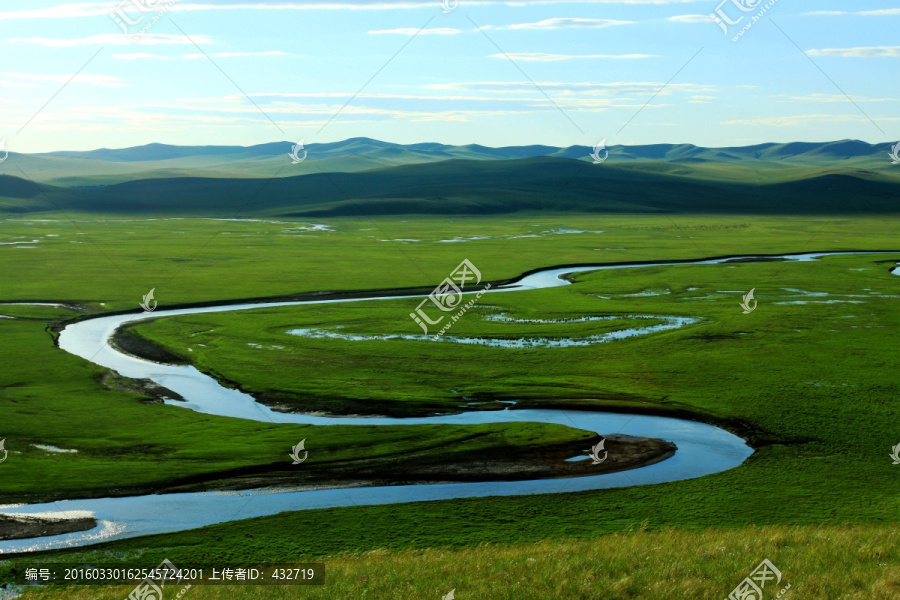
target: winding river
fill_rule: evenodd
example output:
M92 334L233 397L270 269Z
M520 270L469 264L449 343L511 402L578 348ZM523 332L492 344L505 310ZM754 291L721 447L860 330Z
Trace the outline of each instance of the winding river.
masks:
M665 461L623 472L564 479L390 486L306 491L270 490L165 494L61 501L51 503L2 507L3 515L95 516L99 526L88 531L30 539L0 542L0 554L83 546L113 539L185 530L218 523L291 511L344 506L386 504L459 498L569 492L651 484L694 478L737 467L754 452L741 438L711 425L666 417L557 410L514 410L469 412L453 415L417 418L322 417L278 412L256 402L250 395L221 386L217 381L192 367L159 364L122 354L107 344L110 337L123 323L190 314L245 310L270 307L412 298L405 296L239 304L98 317L70 325L59 335L59 348L131 378L151 380L181 395L186 401L167 401L173 405L212 415L280 423L363 425L470 424L518 422L539 422L574 426L603 435L619 434L664 439L675 443L678 451ZM776 256L739 256L702 260L550 268L531 273L510 284L491 289L490 294L569 285L563 276L574 272L675 265L707 265L777 258L792 261L812 261L824 256L844 254L880 254L888 252L823 252ZM309 440L308 449L314 452L314 439ZM680 325L690 325L694 320L685 319ZM650 327L641 335L657 331Z

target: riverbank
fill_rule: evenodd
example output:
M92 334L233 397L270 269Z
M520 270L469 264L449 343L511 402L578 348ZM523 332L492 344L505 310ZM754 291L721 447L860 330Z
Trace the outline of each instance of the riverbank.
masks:
M90 530L98 526L97 520L91 517L67 518L43 518L19 515L15 516L0 514L0 540L15 540L36 538Z
M296 491L357 487L371 487L493 481L526 481L591 476L645 467L666 460L677 452L676 444L662 440L614 434L605 438L597 436L587 441L543 446L537 445L530 451L513 454L503 447L485 451L455 452L444 455L406 453L396 456L357 460L350 463L318 463L299 470L278 465L255 467L211 480L175 485L167 491L186 492L284 488ZM604 439L607 458L598 465L589 458L589 449ZM579 457L584 460L570 460Z

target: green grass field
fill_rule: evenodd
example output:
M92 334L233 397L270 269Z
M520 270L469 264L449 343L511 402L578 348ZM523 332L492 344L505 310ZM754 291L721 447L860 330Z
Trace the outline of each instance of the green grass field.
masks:
M584 324L522 324L485 321L483 316L501 314L527 319L568 318L605 314L690 315L703 321L679 330L580 348L513 349L402 340L351 341L287 336L288 329L310 327L356 334L399 333L415 328L404 309L411 301L383 301L342 306L266 309L232 315L197 315L148 322L135 330L193 360L198 367L262 395L278 392L280 403L291 397L300 410L321 409L327 390L342 389L357 409L370 403L378 409L389 403L433 410L465 409L472 398L481 399L484 408L497 408L496 399L520 400L522 405L577 405L596 410L612 408L667 414L686 411L749 436L760 449L742 468L693 481L654 486L660 494L646 513L639 505L608 516L695 527L702 523L779 524L890 521L900 506L888 452L899 432L896 421L896 353L900 283L888 270L899 255L830 257L818 262L662 267L581 274L576 285L548 290L484 296L484 306L469 312L448 335L519 339L523 336L584 336ZM576 523L585 506L562 508L556 495L527 500L532 508L545 506L543 519L531 519L525 541L553 535L561 510ZM590 493L588 501L623 506L653 493L644 488ZM760 307L748 316L741 313L739 290L756 286ZM582 535L609 530L606 514L585 524L567 526ZM457 533L437 532L433 543L452 544ZM303 365L315 365L303 379L289 376ZM515 510L494 514L497 519L510 518ZM520 510L524 501L503 500ZM655 289L660 296L640 296ZM691 497L689 512L681 505Z
M711 528L700 531L670 528L647 532L640 527L590 540L551 540L520 545L485 545L455 550L441 548L395 552L381 549L333 558L326 565L326 585L301 587L220 585L190 587L184 596L204 600L222 600L236 597L256 599L305 598L391 598L402 599L441 598L451 590L461 599L486 597L513 600L524 597L553 598L640 598L718 600L724 597L766 557L782 572L780 584L769 583L764 591L773 595L786 589L785 596L815 600L893 600L900 591L900 557L897 550L897 525L838 526ZM24 596L28 598L70 598L74 600L111 600L126 597L132 586L96 586L55 589ZM175 584L172 594L184 588Z
M521 400L520 405L562 405L693 415L746 435L759 450L740 468L695 480L607 491L304 511L50 555L54 561L157 560L324 561L336 579L323 589L192 587L191 597L436 597L456 586L458 597L547 597L722 598L766 556L780 567L797 598L893 598L900 588L897 553L900 488L888 452L900 440L897 407L900 278L888 273L898 255L830 257L819 262L652 267L577 275L576 286L487 296L446 335L510 339L585 336L632 324L631 315L696 317L702 321L678 330L585 347L512 349L401 340L346 341L289 336L287 329L303 328L368 335L421 332L408 315L417 303L411 299L172 318L143 324L134 330L213 374L305 409L375 406L401 411L498 408L497 400ZM87 314L134 309L152 287L161 306L289 295L308 291L433 287L465 257L478 266L487 282L507 279L533 268L555 265L821 250L896 249L896 217L622 216L519 215L506 217L327 219L331 231L304 231L300 223L109 219L57 214L2 221L0 242L27 242L0 246L0 302L58 302L70 308L0 305L0 338L5 364L0 376L0 418L11 459L2 464L2 503L133 493L205 481L283 460L286 449L314 431L332 460L353 461L369 455L459 451L459 456L505 447L511 452L586 437L573 428L534 425L378 428L322 427L245 422L154 404L94 366L54 347L52 326ZM127 588L53 589L25 597L113 598L126 596ZM624 321L579 323L520 323L486 320L493 314L528 320L620 315ZM753 287L760 307L744 316L737 303ZM70 454L46 454L31 443L80 450ZM463 242L438 242L459 237L490 237ZM602 233L558 233L563 229Z
M434 287L465 257L477 265L486 280L495 281L514 277L528 270L551 265L694 258L735 254L767 254L821 250L887 250L896 244L896 218L887 216L850 217L829 215L800 217L745 215L650 216L531 214L485 217L383 217L305 221L278 219L273 222L151 217L108 217L101 219L85 214L53 212L37 216L3 220L0 236L1 250L0 278L4 283L1 301L82 302L88 311L137 310L141 297L154 287L161 308L178 304L281 296L310 291ZM309 222L327 224L333 232L307 231ZM461 238L489 238L453 243L438 241ZM563 234L560 229L605 233Z

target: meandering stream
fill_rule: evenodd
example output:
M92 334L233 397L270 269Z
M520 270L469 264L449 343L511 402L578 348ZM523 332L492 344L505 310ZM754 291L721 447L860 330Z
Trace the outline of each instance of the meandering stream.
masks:
M129 322L191 314L245 310L266 307L414 298L410 295L331 300L239 304L99 317L69 325L60 335L59 346L66 351L132 378L151 380L181 395L186 400L167 403L207 414L280 423L363 425L468 424L519 422L539 422L574 426L606 435L617 433L668 440L677 444L676 454L663 462L623 472L575 478L508 482L485 482L392 486L304 491L278 490L169 494L64 501L4 508L3 515L93 515L100 524L93 530L39 538L0 542L0 553L25 552L87 545L112 539L185 530L212 524L291 511L341 506L385 504L458 498L568 492L668 482L698 477L740 466L753 452L738 436L707 424L665 417L556 410L515 410L470 412L454 415L414 418L334 418L276 412L256 402L250 395L221 386L217 381L192 367L159 364L122 354L106 343L117 328ZM729 262L778 258L794 261L809 261L837 254L872 254L876 252L823 252L780 256L741 256L704 260L551 268L534 272L510 284L489 290L490 294L569 285L562 276L575 272L674 265L709 265ZM307 449L315 453L314 437L308 438ZM686 318L679 327L694 322Z

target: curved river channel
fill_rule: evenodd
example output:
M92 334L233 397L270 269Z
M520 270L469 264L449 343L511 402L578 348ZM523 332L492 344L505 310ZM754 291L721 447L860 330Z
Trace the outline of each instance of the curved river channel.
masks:
M22 540L0 541L0 554L82 546L118 538L178 531L229 521L276 514L280 512L355 505L373 505L460 498L570 492L660 483L699 477L740 466L753 452L741 438L712 425L666 417L557 410L514 410L469 412L455 415L415 418L321 417L277 412L256 402L250 395L224 387L193 367L159 364L122 354L106 343L117 328L128 322L192 314L244 310L269 307L411 298L415 296L395 296L346 299L240 304L99 317L68 325L59 337L59 348L131 378L147 378L181 395L185 400L166 403L208 414L279 423L363 425L472 424L519 422L539 422L573 426L603 435L619 434L668 440L676 444L676 454L662 462L622 472L563 479L409 485L303 491L281 490L246 490L238 492L181 493L62 501L42 504L0 507L4 515L94 516L99 526L87 531ZM487 291L492 294L569 285L562 275L578 272L653 266L722 264L728 262L779 258L792 261L812 261L824 256L843 254L877 254L873 252L823 252L776 256L739 256L705 260L551 268L534 272L510 284ZM306 448L315 452L313 439Z

